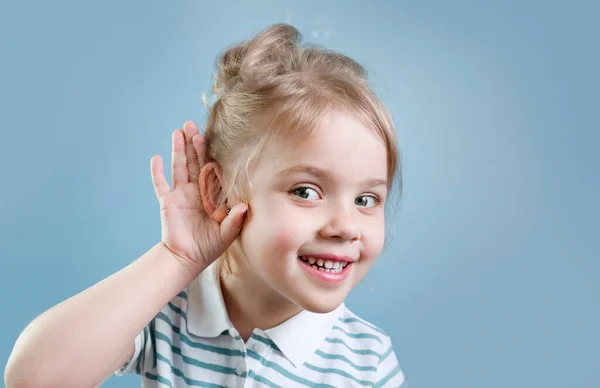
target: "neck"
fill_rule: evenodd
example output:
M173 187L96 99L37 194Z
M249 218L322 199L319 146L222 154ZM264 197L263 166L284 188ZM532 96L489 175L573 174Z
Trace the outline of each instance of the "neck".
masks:
M246 342L255 328L266 330L277 326L300 312L302 309L275 291L261 279L257 276L253 269L246 265L241 265L239 260L231 258L231 272L221 266L219 278L224 300L230 320L245 342Z

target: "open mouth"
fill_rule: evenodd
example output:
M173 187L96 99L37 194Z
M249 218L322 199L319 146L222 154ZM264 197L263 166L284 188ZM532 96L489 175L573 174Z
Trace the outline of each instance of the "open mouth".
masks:
M346 261L332 260L327 260L317 259L313 257L299 256L298 258L306 265L313 269L317 271L334 274L339 274L343 272L346 267L348 267L351 263Z

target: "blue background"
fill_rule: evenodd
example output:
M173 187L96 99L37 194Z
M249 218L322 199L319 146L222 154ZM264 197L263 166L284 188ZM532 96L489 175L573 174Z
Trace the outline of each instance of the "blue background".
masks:
M591 1L406 1L354 2L346 1L170 2L153 0L120 2L35 1L2 2L0 10L0 163L2 170L0 197L0 306L0 364L3 368L19 332L42 311L95 283L136 259L160 239L159 213L150 178L150 158L157 153L170 163L171 132L190 119L202 124L207 115L200 96L210 88L213 61L223 48L244 39L275 22L291 22L310 40L344 52L362 62L370 72L375 88L393 113L404 155L404 194L398 215L389 219L397 233L365 281L349 296L348 305L359 314L390 332L410 388L459 387L600 387L600 214L599 195L600 97L599 4ZM138 387L136 376L109 379L102 387Z

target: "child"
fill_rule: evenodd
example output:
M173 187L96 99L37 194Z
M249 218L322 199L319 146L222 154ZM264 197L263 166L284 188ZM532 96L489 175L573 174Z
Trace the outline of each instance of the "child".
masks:
M398 387L405 381L387 334L351 313L343 302L349 292L362 280L384 245L384 204L397 171L398 154L393 125L385 108L368 87L363 68L347 56L300 44L298 31L289 25L274 25L244 44L227 50L221 59L214 91L218 99L210 111L204 138L190 121L173 133L172 190L164 177L162 159L156 155L151 162L152 180L160 206L163 240L130 265L42 314L24 330L13 349L5 373L7 387L96 387L111 374L140 373L144 387L373 387Z

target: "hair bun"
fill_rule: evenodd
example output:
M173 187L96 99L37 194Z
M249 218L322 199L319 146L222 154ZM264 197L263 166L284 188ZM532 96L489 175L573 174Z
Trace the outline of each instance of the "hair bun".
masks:
M232 90L237 89L242 85L241 89L245 89L244 86L256 87L258 83L268 80L275 76L288 72L290 62L297 56L301 35L295 27L285 24L276 24L263 31L253 39L246 41L241 44L228 49L220 58L215 82L213 86L213 93L219 97L229 94Z

